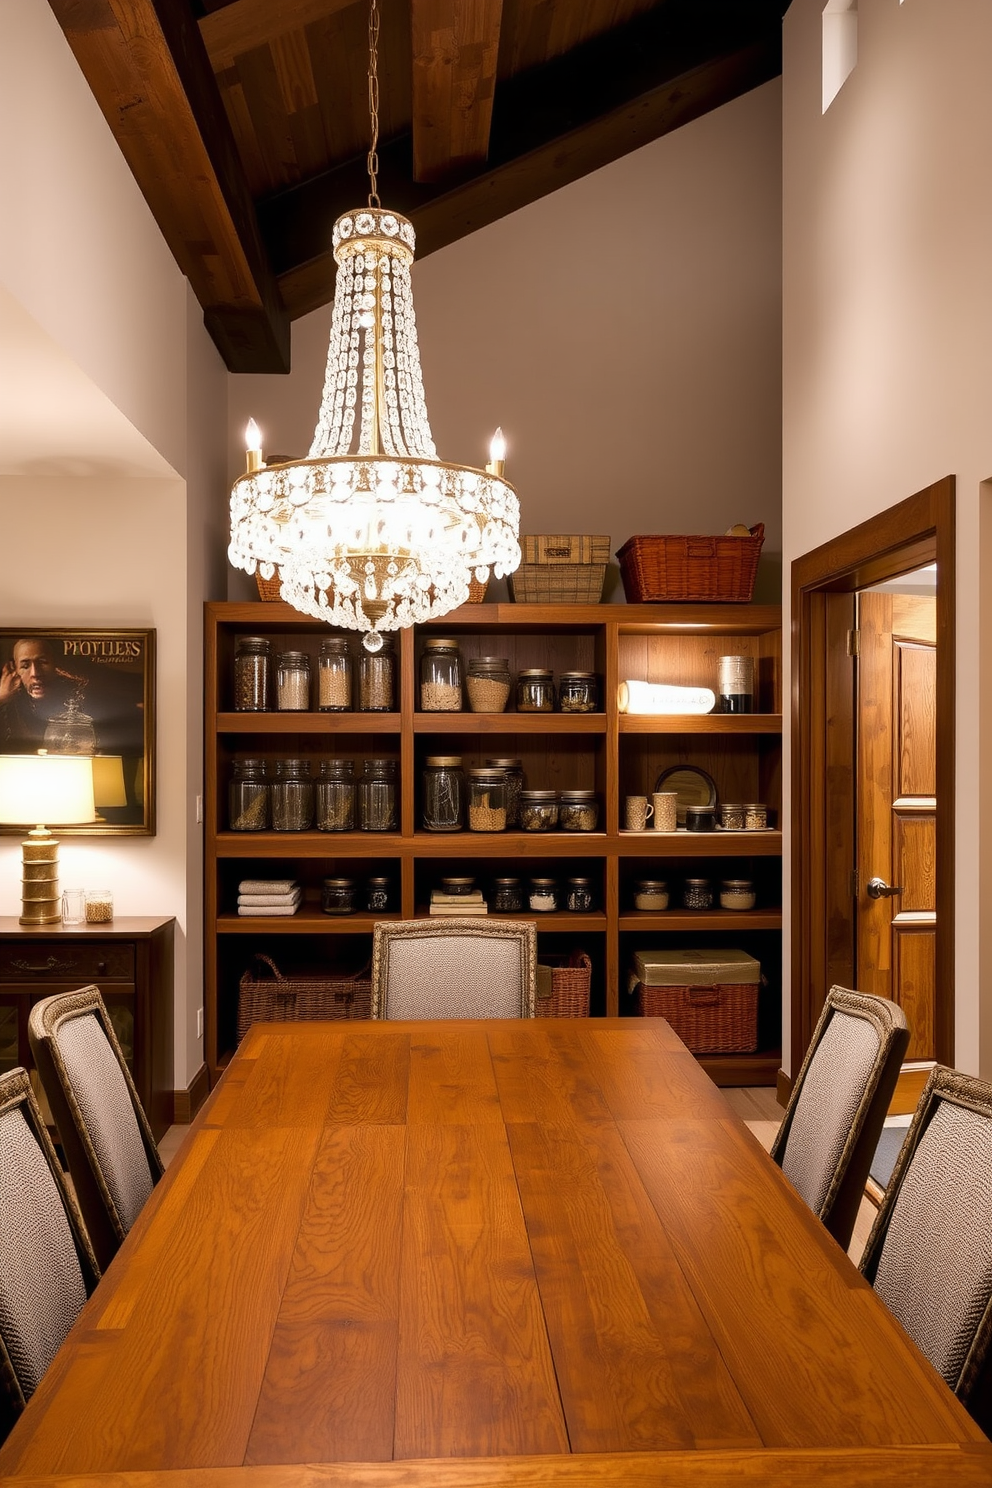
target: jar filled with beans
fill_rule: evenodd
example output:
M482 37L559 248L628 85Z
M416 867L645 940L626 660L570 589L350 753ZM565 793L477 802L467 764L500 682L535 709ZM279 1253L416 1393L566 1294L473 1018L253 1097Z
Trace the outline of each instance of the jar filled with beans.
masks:
M498 769L483 768L471 768L469 775L468 825L471 831L480 832L504 831L506 827L506 787L504 773Z
M293 650L280 653L277 658L276 673L276 691L277 711L308 711L310 706L310 665L308 656L302 652Z
M381 648L373 653L362 648L359 664L359 711L372 712L390 712L395 710L396 689L395 685L396 661L392 637L383 634Z
M352 661L348 642L345 637L331 636L321 640L318 658L318 708L322 711L349 711L352 704Z
M461 663L458 645L454 639L432 637L425 642L420 667L420 708L426 712L461 712L463 701Z
M553 672L548 669L532 668L519 671L516 686L516 706L518 712L553 712L555 704L555 691L553 681Z
M530 790L520 792L520 826L525 831L547 831L557 826L558 818L558 802L557 793L552 790Z
M266 638L251 636L239 636L235 643L234 678L234 711L266 711L269 705L271 654L270 642Z
M562 790L559 796L558 824L561 830L587 832L595 831L598 823L599 807L595 792L590 790Z
M507 658L483 656L469 659L465 688L470 711L478 713L485 712L501 713L507 707L511 689L511 677Z
M596 711L598 694L596 673L579 671L561 672L559 680L559 710L563 713L590 713Z

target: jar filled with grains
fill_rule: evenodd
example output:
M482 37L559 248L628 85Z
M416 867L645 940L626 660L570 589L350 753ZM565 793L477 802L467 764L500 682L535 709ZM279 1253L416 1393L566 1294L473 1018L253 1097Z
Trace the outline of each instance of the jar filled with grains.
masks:
M518 712L550 712L554 710L555 702L555 693L552 671L548 669L532 668L521 670L518 674L516 688L516 706Z
M426 831L452 832L461 830L464 826L465 780L461 756L427 756L422 777L422 825Z
M468 661L468 673L465 686L470 711L500 713L506 708L511 690L511 677L507 658L481 656Z
M744 830L746 825L746 809L743 803L721 803L719 807L719 823L722 830Z
M420 707L423 712L457 712L462 710L462 684L460 655L457 643L454 639L432 638L426 639L420 665Z
M272 828L276 831L303 831L309 829L313 821L314 807L314 791L309 760L301 758L286 758L275 761L275 777L271 785L271 806Z
M470 831L483 832L503 831L506 827L506 793L505 778L501 769L472 768L469 772L469 790L468 823Z
M108 889L87 889L84 893L84 910L86 923L110 923L113 919L113 899L112 892Z
M355 880L345 877L324 878L322 889L321 902L322 910L325 914L338 915L350 914L354 912Z
M389 904L390 880L385 876L373 876L368 879L367 888L367 909L372 912L383 912L388 910Z
M352 691L352 662L348 641L345 637L332 636L321 639L318 659L318 709L324 711L347 711L351 709Z
M495 912L506 913L519 913L523 908L523 894L520 879L515 877L499 877L494 880L494 894L492 907Z
M269 704L270 667L271 661L269 640L253 636L239 636L235 643L234 678L234 711L267 711Z
M713 907L713 893L710 881L704 878L688 878L684 881L683 892L683 907L690 910L707 910Z
M559 680L559 708L562 713L586 713L595 712L597 705L597 679L595 673L582 671L561 672Z
M392 636L382 635L382 648L374 653L363 648L360 654L359 669L359 711L389 712L395 709L395 680L396 662Z
M599 807L595 792L587 790L562 790L559 797L558 824L561 830L595 832L598 823Z
M572 877L567 880L566 899L566 907L569 912L584 913L591 912L593 906L592 885L591 877Z
M556 882L553 878L543 877L535 877L530 880L528 900L530 910L534 912L552 912L558 909L558 892Z
M308 711L310 704L310 665L308 655L296 650L280 653L277 658L276 671L276 689L277 711Z
M667 909L669 904L669 895L667 882L662 880L642 879L635 882L634 906L637 911L662 911Z
M755 908L756 894L753 881L742 879L726 880L721 882L719 901L721 908L734 911L746 911Z
M396 831L397 820L396 761L390 758L369 758L364 762L362 775L358 785L359 824L362 831Z
M229 829L233 831L263 831L269 826L269 787L267 782L265 761L260 758L244 758L233 761L229 792Z
M354 762L350 759L330 759L322 762L315 790L316 798L316 823L319 831L352 831L355 826L356 800L356 787L354 777Z
M524 775L521 758L512 757L486 758L483 763L488 768L499 769L503 771L506 784L506 828L516 828L520 822L520 798L524 782Z
M526 831L545 831L554 828L558 821L558 802L557 793L552 790L531 790L520 792L520 827Z
M761 803L746 803L745 808L745 830L763 830L767 828L768 820L767 807Z

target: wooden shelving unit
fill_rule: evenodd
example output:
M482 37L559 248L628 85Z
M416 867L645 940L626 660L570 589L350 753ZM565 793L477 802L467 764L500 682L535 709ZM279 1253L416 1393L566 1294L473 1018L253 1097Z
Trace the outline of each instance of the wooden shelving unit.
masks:
M281 603L217 603L206 606L206 1058L213 1078L233 1051L239 977L257 948L267 951L283 970L339 964L353 968L368 959L374 915L324 916L318 902L324 876L384 872L392 877L396 904L388 918L421 915L442 872L476 872L483 883L495 873L588 873L599 888L594 913L534 915L542 947L551 953L581 947L593 957L593 1014L628 1012L627 974L634 948L660 944L739 946L760 958L765 975L758 1054L704 1057L704 1066L719 1083L773 1083L780 1063L781 809L781 615L778 607L726 605L471 605L398 637L398 711L390 713L245 713L231 711L234 645L238 634L264 634L276 649L302 649L314 659L325 628ZM267 757L389 754L398 761L399 830L393 833L237 832L227 831L227 787L233 758L250 753ZM461 753L467 767L495 754L522 757L529 787L596 788L602 805L599 832L431 834L419 827L420 777L426 754ZM442 714L418 712L416 680L423 638L432 633L456 636L464 659L481 654L507 655L512 672L530 666L597 671L602 681L604 711L592 714ZM767 832L633 833L621 829L623 797L651 791L662 770L676 764L698 764L714 778L721 799L767 802L773 825ZM743 651L755 657L760 712L754 714L650 717L620 715L616 707L617 683L628 678L713 686L717 655ZM761 891L755 911L694 913L679 909L678 886L685 873L755 877ZM305 885L305 904L293 918L236 916L237 881L250 876L295 876ZM674 885L672 910L641 914L632 908L632 882L649 871Z

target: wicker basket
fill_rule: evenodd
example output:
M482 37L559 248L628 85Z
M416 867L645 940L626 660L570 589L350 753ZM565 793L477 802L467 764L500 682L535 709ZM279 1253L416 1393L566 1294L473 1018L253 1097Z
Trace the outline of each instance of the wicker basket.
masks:
M371 1015L371 982L368 966L352 975L284 977L268 955L255 953L255 969L247 968L240 978L237 1035L239 1043L253 1023L313 1020L365 1019ZM272 978L262 975L260 963L273 972Z
M601 600L607 564L564 565L522 564L508 579L511 600L516 603L597 603Z
M700 536L644 535L631 537L617 552L627 602L723 602L746 603L751 600L764 533L764 523L751 528L749 536Z
M265 579L256 570L256 581L260 599L264 602L280 601L280 578L278 572L270 579ZM473 574L469 584L468 603L480 603L484 601L488 584L480 581Z
M647 986L638 982L640 1015L646 1017L662 1017L667 1019L676 1034L692 1053L713 1053L752 1052L757 1049L758 986L754 984L716 984L709 986Z
M549 964L553 958L548 958L538 966L538 988L536 1010L536 1017L576 1018L589 1016L592 962L585 952L579 951L557 964Z

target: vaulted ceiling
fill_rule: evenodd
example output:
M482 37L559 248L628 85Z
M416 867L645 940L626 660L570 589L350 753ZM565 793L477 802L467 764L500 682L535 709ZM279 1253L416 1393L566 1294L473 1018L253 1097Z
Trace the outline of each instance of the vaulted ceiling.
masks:
M206 325L232 372L288 371L290 321L333 298L331 227L336 216L368 198L368 0L49 0L64 33L174 256L202 305ZM779 74L781 19L789 0L380 0L379 82L380 100L379 192L384 204L412 217L420 258L659 137Z

